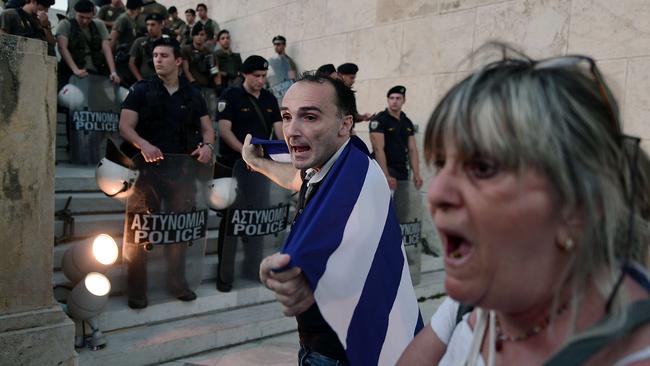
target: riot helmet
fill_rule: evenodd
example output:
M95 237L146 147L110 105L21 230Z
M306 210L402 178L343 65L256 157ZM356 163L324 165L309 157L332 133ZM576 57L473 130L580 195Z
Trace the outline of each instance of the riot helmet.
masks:
M67 84L59 91L58 96L58 102L60 106L67 108L71 110L77 110L81 108L84 102L85 98L83 93L80 88L72 84Z
M218 178L210 181L207 185L207 199L209 206L213 209L218 210L228 208L235 201L237 194L237 180L233 178Z

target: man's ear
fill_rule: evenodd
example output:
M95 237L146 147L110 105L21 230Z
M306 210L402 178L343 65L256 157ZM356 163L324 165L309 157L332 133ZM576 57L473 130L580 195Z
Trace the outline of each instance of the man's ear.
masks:
M179 56L180 57L176 57L175 60L177 66L181 66L183 62L183 57Z
M351 115L345 115L341 120L341 125L339 129L339 135L342 136L346 135L350 135L353 123L353 116Z

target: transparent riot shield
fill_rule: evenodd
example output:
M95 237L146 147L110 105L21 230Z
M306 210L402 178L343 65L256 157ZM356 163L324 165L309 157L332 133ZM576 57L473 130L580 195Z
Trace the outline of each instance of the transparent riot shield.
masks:
M422 198L419 192L415 187L412 181L397 181L397 186L393 194L396 210L401 229L402 237L405 249L412 281L414 285L420 283L421 267L421 247L422 217L423 211L422 202Z
M286 237L286 229L289 224L289 203L291 192L278 186L263 175L249 170L243 161L239 159L233 167L233 177L237 182L237 197L235 201L227 210L222 220L226 220L224 225L220 226L226 230L218 235L224 235L223 244L220 250L219 281L227 286L231 286L235 278L242 278L258 280L260 263L263 258L279 250Z
M129 300L146 304L146 300L157 299L166 297L187 298L191 296L202 280L202 270L207 237L208 207L206 197L206 184L212 177L212 163L204 164L189 155L165 154L163 160L155 163L146 163L141 153L132 158L139 174L127 199L123 246L123 255L127 276L127 293Z
M71 77L69 83L76 86L84 96L68 110L68 124L67 128L71 162L75 164L97 164L103 156L107 137L119 139L119 125L120 101L119 86L114 85L106 76L89 75L85 78Z

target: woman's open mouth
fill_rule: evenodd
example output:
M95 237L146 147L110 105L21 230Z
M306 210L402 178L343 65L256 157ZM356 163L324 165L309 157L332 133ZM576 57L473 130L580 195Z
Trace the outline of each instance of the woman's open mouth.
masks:
M443 230L441 231L446 257L446 262L455 265L459 265L463 264L472 252L473 247L472 244L459 234Z

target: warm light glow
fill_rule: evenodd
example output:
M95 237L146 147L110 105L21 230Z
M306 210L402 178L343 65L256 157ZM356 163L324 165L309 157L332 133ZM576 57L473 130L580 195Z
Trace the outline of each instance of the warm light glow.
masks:
M109 265L113 264L117 260L118 254L118 248L116 243L112 237L106 234L100 234L94 240L92 248L93 254L96 260L100 263L104 265Z
M110 292L111 287L110 282L106 276L100 273L94 272L90 272L86 277L84 281L85 285L89 292L98 297L104 296Z

